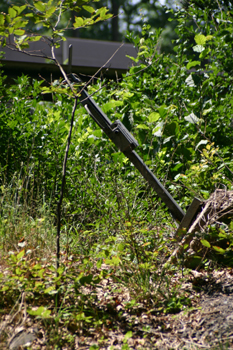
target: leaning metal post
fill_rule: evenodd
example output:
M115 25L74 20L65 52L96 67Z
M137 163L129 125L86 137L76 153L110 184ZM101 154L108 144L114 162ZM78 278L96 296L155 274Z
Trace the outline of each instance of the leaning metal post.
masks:
M175 219L181 223L179 228L188 228L193 218L196 215L198 203L197 205L198 200L194 198L194 203L192 203L190 207L194 204L196 211L190 210L189 211L187 219L185 213L157 178L146 165L136 152L134 150L138 145L137 141L130 133L119 119L112 123L96 103L89 95L85 89L80 86L79 89L81 96L81 102L89 114L93 119L118 148L135 166L166 205ZM69 58L69 79L73 82L77 83L80 85L82 82L78 76L71 73L72 52L72 48L70 45Z

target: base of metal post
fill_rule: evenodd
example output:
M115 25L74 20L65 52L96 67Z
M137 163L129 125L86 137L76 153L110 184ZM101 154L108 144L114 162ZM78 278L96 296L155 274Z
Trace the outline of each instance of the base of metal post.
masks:
M186 213L181 222L175 234L175 236L174 238L178 241L180 241L188 230L191 225L192 222L196 217L200 209L203 202L197 198L195 196L194 198Z

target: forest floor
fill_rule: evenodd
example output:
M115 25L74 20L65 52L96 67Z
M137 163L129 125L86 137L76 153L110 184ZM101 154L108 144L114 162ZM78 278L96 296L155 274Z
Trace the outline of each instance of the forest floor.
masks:
M79 349L92 350L97 349L120 350L135 349L139 350L154 349L162 350L181 349L191 350L198 349L233 349L233 270L228 268L209 273L190 270L180 288L186 291L192 300L192 305L180 312L169 314L157 314L147 310L143 303L137 305L128 312L123 303L129 297L127 289L115 290L111 296L107 294L111 280L102 281L102 287L98 291L98 309L102 305L104 313L109 315L106 322L94 327L91 322L85 330L71 323L58 325L59 335L67 338L67 331L73 339L69 345L66 341L62 346L53 346L48 339L51 330L47 322L33 318L26 313L26 305L23 296L10 313L3 315L0 321L0 337L2 334L2 342L0 339L0 349L26 349L18 344L25 344L26 338L29 345L27 349L35 350L42 349ZM85 293L89 293L88 288Z

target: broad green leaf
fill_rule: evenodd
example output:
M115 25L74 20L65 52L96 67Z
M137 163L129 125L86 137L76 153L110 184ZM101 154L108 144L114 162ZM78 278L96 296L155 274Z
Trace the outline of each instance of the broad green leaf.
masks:
M165 105L163 105L159 107L158 110L159 113L162 119L164 117L167 115L167 106Z
M224 254L225 252L225 250L220 247L216 246L212 246L213 249L219 253Z
M25 32L25 30L21 29L16 29L15 31L14 29L14 34L20 36L22 36Z
M117 106L121 106L123 105L123 101L121 101L111 100L111 101L103 105L102 108L104 112L105 113L106 113L110 110L116 107Z
M195 36L194 39L197 45L203 45L205 44L207 39L206 39L205 35L201 34L199 34Z
M203 59L203 57L204 59L206 55L211 51L209 47L208 48L204 50L200 53L199 58Z
M56 11L56 7L54 6L52 7L47 11L46 12L45 14L46 18L50 18L55 11Z
M84 276L79 279L81 285L90 284L92 282L93 278L93 274L89 274L91 275Z
M184 117L185 120L193 124L197 124L200 120L193 112L189 115Z
M8 12L11 18L12 18L16 17L17 13L11 6L8 10Z
M17 254L17 260L20 260L25 254L25 250L23 250Z
M112 258L108 258L104 259L105 264L113 266L118 266L120 264L121 260L118 256L113 256Z
M37 1L39 2L34 2L34 5L37 10L43 12L46 10L46 4L41 2L42 1Z
M156 112L152 112L148 117L149 124L150 123L156 122L160 117L160 114Z
M146 125L144 124L138 124L136 128L139 129L145 129L145 130L150 128Z
M18 15L23 12L26 8L28 6L24 5L22 6L18 7L20 6L12 6L14 7L12 8L16 10Z
M205 239L201 239L201 241L202 245L208 248L212 247L211 246L210 243L206 240Z
M52 312L45 307L41 306L42 307L39 307L35 309L27 309L27 312L29 315L36 316L43 318L49 318L51 313Z
M188 63L186 67L188 70L193 67L199 65L200 65L201 62L199 61L192 61Z
M84 21L83 18L79 17L75 17L75 21L73 25L75 27L73 28L78 28L83 26Z
M32 36L28 38L28 41L37 42L38 41L43 37L41 36L37 35L39 36Z
M54 286L52 286L48 287L48 288L44 290L44 293L51 294L56 294L57 291L56 291Z
M21 28L25 27L28 23L28 20L24 21L21 21L17 22L14 24L14 28L17 29L21 27Z
M124 340L122 341L127 342L128 339L132 338L133 334L132 331L129 331L125 334L124 339Z
M83 9L84 9L88 12L92 14L95 13L95 9L93 7L85 5L83 5Z
M5 20L5 16L2 14L0 14L0 25L4 25Z

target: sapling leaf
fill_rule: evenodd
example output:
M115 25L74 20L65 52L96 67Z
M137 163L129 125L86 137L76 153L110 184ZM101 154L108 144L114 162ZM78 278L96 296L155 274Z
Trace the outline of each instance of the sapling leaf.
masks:
M20 260L24 255L25 254L25 250L23 250L17 254L17 260Z
M123 341L123 342L127 342L128 340L128 339L132 338L133 333L131 332L133 331L128 331L125 335Z
M206 39L207 40L205 35L201 34L197 34L194 38L195 41L197 45L203 45L206 43Z
M146 130L150 128L146 125L144 124L143 124L138 124L136 128L137 129L145 129Z
M38 2L34 2L34 5L36 9L42 12L44 12L46 9L46 4L41 2L42 1L36 1Z
M25 32L25 30L21 29L16 29L15 31L14 29L14 34L20 36L22 36Z
M79 17L75 17L75 23L73 24L74 28L78 28L83 26L84 21L83 18Z
M222 248L217 246L212 246L213 249L219 253L224 254L225 252L226 251Z
M95 9L93 7L85 5L83 5L83 9L92 14L95 13Z
M150 123L156 122L160 117L160 114L156 112L152 112L148 117L149 124Z
M212 247L211 246L210 243L206 240L205 239L201 239L201 241L202 245L208 248Z
M31 309L27 309L27 313L30 315L35 316L37 316L41 318L50 318L51 311L49 310L45 307L41 306L41 307Z
M199 61L192 61L188 63L186 67L188 70L193 67L198 66L196 65L200 65L201 62Z
M8 10L8 12L11 18L12 18L16 17L17 13L14 8L10 7Z

